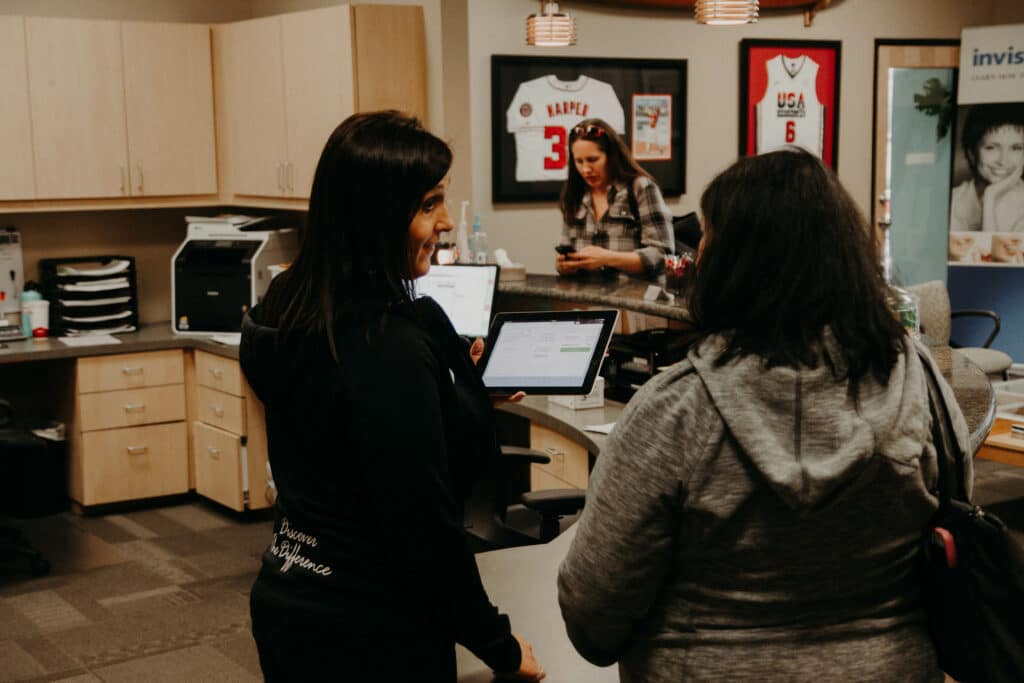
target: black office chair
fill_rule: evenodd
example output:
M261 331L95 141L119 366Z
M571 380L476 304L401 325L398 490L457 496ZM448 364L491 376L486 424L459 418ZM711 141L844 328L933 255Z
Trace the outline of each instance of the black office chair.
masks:
M36 517L59 512L67 507L66 468L64 442L52 442L37 436L28 430L13 426L13 409L7 401L0 399L0 513L19 518ZM0 574L31 574L39 577L50 572L50 563L33 547L19 530L13 527L0 527Z
M478 552L545 543L551 540L574 522L585 501L585 492L577 489L563 489L529 492L529 468L532 463L547 464L551 459L542 453L528 448L505 445L501 447L501 458L477 483L465 506L464 521L473 551Z

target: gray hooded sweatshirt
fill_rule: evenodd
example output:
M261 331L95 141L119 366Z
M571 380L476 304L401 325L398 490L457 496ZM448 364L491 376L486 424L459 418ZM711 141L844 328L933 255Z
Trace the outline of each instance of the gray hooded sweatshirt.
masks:
M681 362L650 380L630 402L597 460L575 538L559 572L559 600L569 636L581 655L599 666L618 661L622 681L942 681L920 603L918 542L937 505L937 472L924 370L914 349L900 357L886 386L865 377L856 405L828 368L765 368L757 356L714 366L724 347L722 338L709 338ZM940 382L962 448L967 446L967 426L947 384ZM831 355L838 358L833 340L825 341Z

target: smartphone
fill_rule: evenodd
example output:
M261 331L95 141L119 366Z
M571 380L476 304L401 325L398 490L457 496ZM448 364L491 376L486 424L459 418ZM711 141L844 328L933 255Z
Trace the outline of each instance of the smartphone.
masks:
M555 248L556 252L562 255L567 255L575 252L574 246L570 245L556 245Z

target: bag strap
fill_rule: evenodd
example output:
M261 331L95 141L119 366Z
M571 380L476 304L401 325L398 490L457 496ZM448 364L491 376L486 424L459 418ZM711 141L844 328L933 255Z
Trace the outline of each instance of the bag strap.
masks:
M963 475L963 461L965 456L956 438L949 413L944 400L930 359L925 357L919 350L920 359L925 371L929 398L929 405L932 421L932 436L937 455L939 478L939 491L940 509L949 508L953 498L969 503Z

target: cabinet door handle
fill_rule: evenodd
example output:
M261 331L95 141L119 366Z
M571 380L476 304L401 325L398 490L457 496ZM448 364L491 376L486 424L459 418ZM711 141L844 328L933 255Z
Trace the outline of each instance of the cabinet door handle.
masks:
M224 372L220 369L214 368L208 368L209 373L215 378L218 379L222 378Z
M143 366L126 366L121 368L124 375L143 374L144 370Z
M212 446L207 448L209 454L212 459L220 459L221 450L218 448Z
M145 410L145 403L135 403L133 404L125 404L123 407L124 411L128 413L135 412L141 412Z
M137 164L136 166L138 173L138 190L139 194L143 193L144 180L143 171L143 167L141 164Z
M119 166L120 176L120 193L125 194L127 190L126 168L123 164Z
M126 447L126 450L129 455L140 455L144 454L148 451L148 447L144 445L138 445L134 446L130 446Z
M294 186L293 182L294 178L294 165L292 162L288 162L287 167L287 189L290 191L294 191Z
M211 405L210 408L213 413L216 417L224 417L224 410L222 406Z
M279 189L283 190L285 189L284 178L284 164L279 163L276 170L277 176L277 182Z

